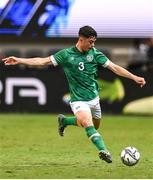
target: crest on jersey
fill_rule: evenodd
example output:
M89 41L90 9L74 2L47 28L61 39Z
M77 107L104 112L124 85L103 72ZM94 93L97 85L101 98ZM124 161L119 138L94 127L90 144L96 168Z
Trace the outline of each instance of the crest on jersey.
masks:
M93 55L87 55L86 58L88 62L89 62L93 61L93 57L94 59Z
M74 59L74 57L72 56L68 58L70 59L68 60L73 61Z

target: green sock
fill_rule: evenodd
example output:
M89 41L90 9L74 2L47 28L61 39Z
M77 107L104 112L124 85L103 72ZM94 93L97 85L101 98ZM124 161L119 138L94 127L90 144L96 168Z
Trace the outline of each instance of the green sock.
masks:
M77 126L77 120L75 116L71 117L65 117L64 120L64 125L68 126L69 125L73 125Z
M106 147L103 140L101 136L96 130L94 127L95 126L90 126L85 129L88 137L90 138L88 139L92 139L91 140L95 146L96 146L99 151L104 150L106 150Z

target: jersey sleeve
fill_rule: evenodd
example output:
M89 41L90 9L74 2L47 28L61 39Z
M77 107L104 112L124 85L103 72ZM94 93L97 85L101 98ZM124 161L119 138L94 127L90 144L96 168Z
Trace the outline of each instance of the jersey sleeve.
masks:
M96 60L98 64L98 65L102 65L103 67L107 67L109 65L110 61L104 54L96 49L95 52L96 56Z
M67 57L67 54L66 49L64 49L59 51L53 55L51 55L51 60L54 66L61 65L63 66L66 61Z

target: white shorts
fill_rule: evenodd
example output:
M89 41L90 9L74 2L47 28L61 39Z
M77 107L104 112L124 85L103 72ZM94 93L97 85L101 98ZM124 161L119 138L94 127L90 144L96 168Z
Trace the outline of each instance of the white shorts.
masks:
M101 109L100 104L99 97L96 97L95 99L88 101L80 101L70 102L70 105L73 112L75 115L78 111L82 110L87 111L91 113L93 118L96 119L101 119Z

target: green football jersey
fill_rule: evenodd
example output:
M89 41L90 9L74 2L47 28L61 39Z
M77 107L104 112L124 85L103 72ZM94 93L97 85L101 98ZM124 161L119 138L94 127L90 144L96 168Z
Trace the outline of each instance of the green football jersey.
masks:
M58 64L59 65L63 68L68 81L71 99L71 102L78 101L89 101L93 99L98 96L99 88L96 80L97 74L97 69L98 65L103 65L104 67L108 65L109 61L107 57L101 52L99 51L95 48L93 48L88 51L83 53L79 51L76 47L70 47L72 48L64 49L62 50L53 55L54 64Z

